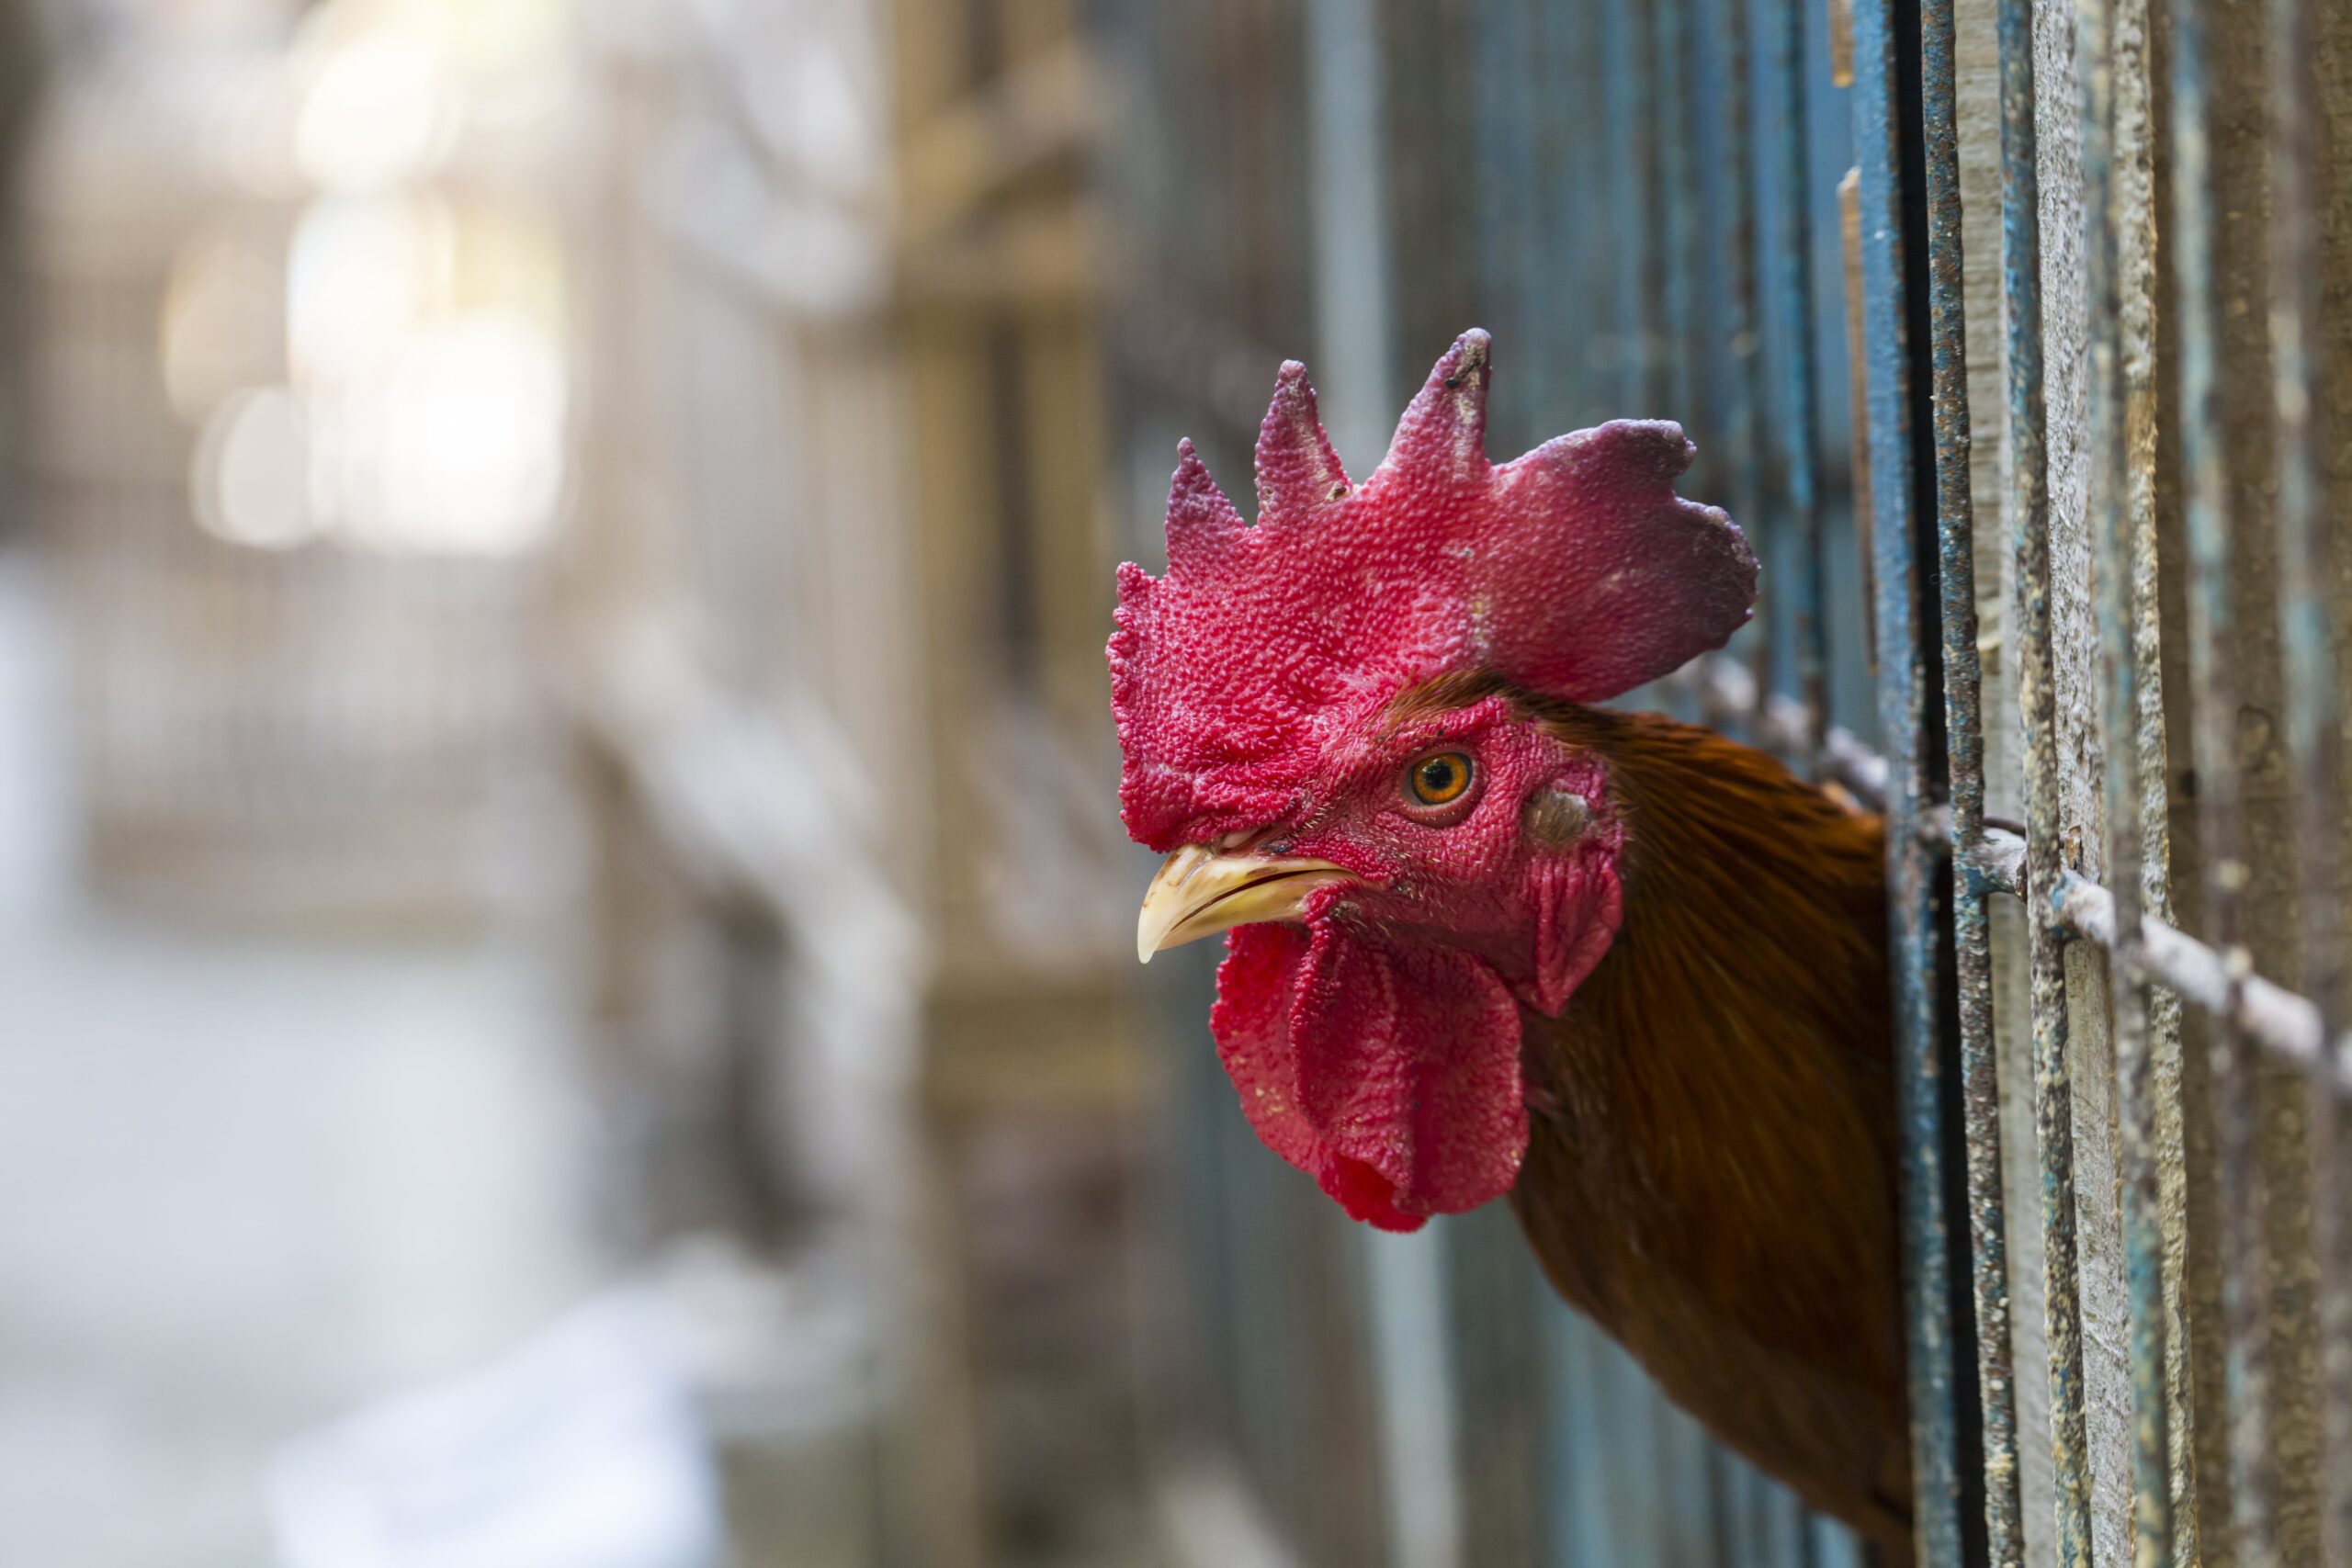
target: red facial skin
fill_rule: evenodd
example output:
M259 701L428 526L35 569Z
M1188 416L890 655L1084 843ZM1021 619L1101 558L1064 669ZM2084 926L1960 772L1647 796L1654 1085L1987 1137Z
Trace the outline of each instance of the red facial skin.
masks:
M1169 574L1121 568L1118 630L1109 645L1128 831L1159 852L1245 835L1257 852L1329 860L1354 876L1309 896L1303 923L1242 927L1231 932L1211 1024L1246 1112L1263 1140L1363 1220L1400 1230L1498 1197L1514 1183L1529 1133L1518 1058L1521 1007L1555 1017L1608 947L1623 913L1617 870L1624 841L1600 761L1566 746L1499 694L1452 707L1429 700L1434 682L1472 676L1570 703L1603 700L1721 644L1749 615L1757 565L1729 518L1673 493L1692 448L1672 424L1620 423L1557 438L1500 467L1483 452L1488 340L1473 331L1439 360L1375 473L1352 485L1323 435L1302 367L1285 365L1257 446L1260 523L1246 525L1186 443L1169 501ZM1475 761L1471 788L1442 808L1417 805L1406 794L1407 769L1436 750L1463 750Z
M1605 780L1598 760L1553 740L1498 695L1464 707L1421 716L1392 728L1376 718L1326 747L1327 763L1295 808L1264 826L1261 852L1327 860L1352 873L1361 882L1319 889L1309 908L1310 920L1331 919L1365 941L1441 942L1481 960L1541 1011L1556 1015L1567 988L1544 972L1563 961L1540 940L1562 879L1611 886L1623 834L1608 814ZM1421 804L1407 786L1412 766L1431 755L1460 752L1472 758L1472 781L1460 796L1440 807ZM1566 844L1528 830L1527 820L1547 793L1571 798L1564 807L1587 824ZM1582 911L1555 911L1559 922L1581 929L1591 923Z
M1304 924L1242 927L1231 932L1212 1025L1246 1114L1268 1146L1312 1174L1352 1215L1388 1229L1414 1229L1430 1213L1465 1210L1507 1191L1516 1178L1528 1134L1519 1066L1520 1006L1555 1016L1606 950L1622 911L1616 867L1623 842L1598 761L1555 741L1498 696L1392 727L1376 715L1326 745L1327 764L1295 808L1263 828L1262 852L1330 861L1358 879L1319 888L1306 900ZM1437 807L1419 803L1407 787L1410 769L1433 752L1470 756L1472 782L1457 799Z

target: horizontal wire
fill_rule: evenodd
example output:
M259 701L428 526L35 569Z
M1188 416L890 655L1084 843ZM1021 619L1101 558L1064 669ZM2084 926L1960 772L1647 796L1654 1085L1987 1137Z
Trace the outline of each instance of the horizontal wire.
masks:
M2125 955L2136 972L2212 1014L2233 1019L2248 1037L2281 1057L2315 1069L2321 1062L2325 1039L2319 1010L2311 999L2250 972L2236 973L2222 953L2162 920L2143 917L2138 948ZM1794 756L1812 731L1803 704L1780 694L1760 701L1753 677L1736 659L1711 654L1675 677L1675 684L1694 691L1709 723L1740 723L1758 744L1783 756ZM1887 773L1886 761L1843 728L1830 727L1812 760L1815 776L1838 784L1871 810L1882 807ZM2112 953L2116 948L2115 903L2108 888L2070 870L2052 895L2058 917L2072 932ZM1987 822L1982 850L1968 869L1990 888L2027 897L2024 838L2017 831ZM2335 1039L2327 1073L2338 1093L2352 1099L2352 1030L2346 1030ZM1939 846L1950 846L1950 812L1939 809L1923 815L1919 831Z

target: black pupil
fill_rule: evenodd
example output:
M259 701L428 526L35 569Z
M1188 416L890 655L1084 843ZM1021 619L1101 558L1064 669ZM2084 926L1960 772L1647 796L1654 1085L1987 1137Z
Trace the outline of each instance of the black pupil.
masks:
M1442 795L1453 787L1455 776L1455 764L1449 759L1436 759L1422 764L1422 783L1425 793Z

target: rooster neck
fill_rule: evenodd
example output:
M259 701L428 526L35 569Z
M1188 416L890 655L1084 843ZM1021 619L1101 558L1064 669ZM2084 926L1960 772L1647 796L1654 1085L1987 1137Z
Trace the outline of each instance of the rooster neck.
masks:
M1536 715L1562 741L1602 754L1625 829L1623 924L1610 951L1555 1021L1524 1013L1523 1056L1532 1108L1529 1157L1512 1198L1532 1242L1561 1292L1618 1337L1680 1403L1753 1456L1817 1453L1798 1481L1816 1503L1855 1518L1863 1496L1899 1491L1899 1478L1877 1472L1887 1424L1899 1435L1902 1405L1882 822L1850 811L1760 752L1659 716L1553 705Z
M1754 1094L1790 1077L1865 1078L1891 1095L1883 819L1852 810L1759 750L1657 715L1556 707L1539 720L1563 742L1599 753L1608 767L1612 807L1623 828L1622 927L1609 953L1577 992L1550 1035L1549 1065L1678 1091L1673 1110L1753 1125L1761 1109ZM1681 1098L1712 1084L1734 1092Z

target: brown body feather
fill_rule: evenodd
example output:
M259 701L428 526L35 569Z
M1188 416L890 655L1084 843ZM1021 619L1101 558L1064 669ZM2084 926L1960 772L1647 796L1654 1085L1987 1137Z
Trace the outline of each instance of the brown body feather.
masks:
M1530 1241L1560 1293L1623 1342L1679 1404L1818 1509L1853 1524L1896 1562L1909 1561L1909 1472L1894 1192L1894 1133L1886 972L1883 823L1847 809L1762 753L1664 718L1532 701L1528 709L1565 740L1604 755L1627 836L1623 926L1611 948L1557 1021L1526 1013L1522 1044L1532 1113L1531 1146L1512 1200Z

